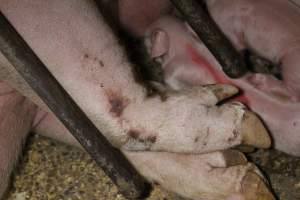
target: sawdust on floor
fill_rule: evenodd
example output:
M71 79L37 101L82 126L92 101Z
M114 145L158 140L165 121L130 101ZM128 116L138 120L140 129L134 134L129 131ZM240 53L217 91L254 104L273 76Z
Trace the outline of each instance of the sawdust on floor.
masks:
M7 196L4 200L126 200L117 191L117 189L101 169L98 168L91 159L89 155L81 150L40 136L35 135L29 139L25 149L25 153L18 166L13 177L11 188ZM300 199L300 159L274 150L265 151L261 150L249 155L249 159L253 161L263 170L270 181L273 189L277 195L279 200L296 200ZM174 194L169 193L156 186L147 200L183 200Z
M101 169L98 168L87 153L77 148L73 147L40 136L34 135L29 141L25 149L25 153L19 164L13 177L11 188L6 197L5 200L126 200L117 191L117 189ZM170 194L157 187L156 186L148 199L146 200L157 200L182 199L174 194Z

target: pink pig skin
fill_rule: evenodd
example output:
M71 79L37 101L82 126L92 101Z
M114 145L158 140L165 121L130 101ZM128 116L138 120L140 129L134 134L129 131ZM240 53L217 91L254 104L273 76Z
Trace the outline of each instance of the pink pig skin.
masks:
M242 93L233 100L238 100L248 105L251 109L259 114L269 129L274 139L275 148L300 157L300 104L299 100L300 72L300 68L298 64L300 53L300 45L299 41L300 31L300 9L294 4L285 0L260 1L256 0L239 0L221 1L207 0L208 8L215 20L237 48L241 50L247 47L250 48L264 57L282 65L283 75L283 81L280 81L270 75L256 74L249 73L244 77L240 79L230 79L222 72L221 67L204 45L187 24L172 16L167 16L163 17L151 25L146 32L145 37L145 42L151 56L160 62L165 72L165 82L172 88L178 90L188 86L218 83L230 83L240 88Z

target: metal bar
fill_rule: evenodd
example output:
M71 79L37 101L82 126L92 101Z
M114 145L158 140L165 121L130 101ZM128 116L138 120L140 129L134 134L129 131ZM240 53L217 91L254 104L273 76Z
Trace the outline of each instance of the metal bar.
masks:
M201 6L197 0L171 0L174 6L182 13L184 17L196 33L222 66L224 72L231 78L238 78L244 75L247 71L246 65L237 51L230 42L225 36L209 15Z
M0 50L12 64L15 68L52 111L97 163L112 180L117 186L120 192L128 199L138 199L143 195L147 187L147 183L136 171L121 152L113 147L88 118L85 114L72 99L27 44L17 32L2 13L0 11Z

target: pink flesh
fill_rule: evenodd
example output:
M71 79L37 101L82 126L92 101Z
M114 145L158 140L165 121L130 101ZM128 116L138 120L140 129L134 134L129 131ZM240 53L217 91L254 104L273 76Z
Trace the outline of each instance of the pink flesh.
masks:
M217 83L228 84L237 85L228 78L227 78L225 74L219 70L218 70L214 67L202 56L197 51L190 43L186 44L186 49L187 53L190 57L193 62L196 63L199 68L203 68L204 67L207 72L209 72ZM250 103L242 91L238 96L235 96L232 100L241 102L249 106L250 106Z

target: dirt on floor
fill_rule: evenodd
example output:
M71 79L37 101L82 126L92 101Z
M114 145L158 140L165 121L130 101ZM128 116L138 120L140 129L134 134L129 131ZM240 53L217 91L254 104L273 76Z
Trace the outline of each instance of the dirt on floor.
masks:
M10 190L4 200L126 200L118 193L117 189L103 171L97 167L88 154L82 150L37 135L34 135L29 139L24 152L24 155L15 171ZM170 194L160 188L154 188L154 189L150 197L146 200L164 200L171 199L177 200L182 199L174 194Z
M98 168L87 154L81 150L46 138L35 135L30 138L25 149L25 153L19 164L12 181L12 186L5 200L126 200L118 193L116 188L102 170ZM296 200L300 199L300 159L286 155L274 150L259 151L250 155L249 158L259 165L259 166L269 178L274 191L281 200ZM183 199L160 188L156 187L147 200L177 200Z

